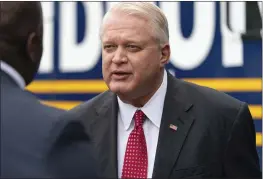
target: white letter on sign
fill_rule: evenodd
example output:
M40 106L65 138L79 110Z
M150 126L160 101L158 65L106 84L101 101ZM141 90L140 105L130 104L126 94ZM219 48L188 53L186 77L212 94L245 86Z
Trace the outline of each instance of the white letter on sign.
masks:
M54 22L54 5L53 3L55 2L41 2L43 11L43 24L44 22L43 28L44 32L43 33L43 54L39 69L38 73L50 73L53 71L54 65L53 60L54 62L54 55L53 51L54 47L54 42L53 44L54 38L53 30Z
M238 67L243 66L244 61L243 56L243 46L242 42L241 33L245 33L245 2L229 2L229 25L232 30L231 32L229 28L227 25L227 2L220 2L220 10L221 10L220 14L221 24L220 22L221 27L222 43L222 62L223 66L227 68L232 67Z
M160 8L162 8L167 17L169 25L170 38L171 52L171 63L175 66L183 70L191 70L199 66L205 60L207 56L210 51L212 45L215 32L215 11L216 11L214 2L194 2L194 11L193 30L191 36L187 39L184 38L181 33L180 11L179 4L178 2L160 2Z
M101 52L101 48L99 36L99 30L102 19L103 13L102 9L101 2L82 2L84 7L85 13L85 20L86 24L83 41L79 44L77 44L76 33L77 35L77 25L76 21L77 13L77 7L75 2L62 2L60 7L61 12L60 17L61 17L60 36L60 58L59 69L63 72L82 72L91 70L97 63L99 59Z

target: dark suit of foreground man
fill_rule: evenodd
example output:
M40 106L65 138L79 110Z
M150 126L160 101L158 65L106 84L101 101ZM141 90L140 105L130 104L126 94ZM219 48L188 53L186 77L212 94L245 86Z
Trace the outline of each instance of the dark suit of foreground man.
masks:
M77 177L95 177L95 165L94 160L91 156L91 150L88 137L85 133L81 124L76 121L70 121L61 117L64 111L45 106L32 94L24 89L33 79L39 65L42 54L42 33L43 27L41 6L40 2L0 2L0 49L1 71L0 70L1 83L1 178L39 178L48 177L52 178Z
M102 177L114 178L118 177L143 178L204 178L261 178L258 155L256 150L255 131L252 118L247 104L218 91L183 81L174 77L164 69L168 62L170 55L169 36L167 20L159 8L154 5L143 2L122 2L112 7L104 18L101 31L103 66L103 76L109 90L70 111L68 115L73 118L83 120L87 130L94 142L98 160L100 166L99 171ZM191 49L187 49L191 54Z

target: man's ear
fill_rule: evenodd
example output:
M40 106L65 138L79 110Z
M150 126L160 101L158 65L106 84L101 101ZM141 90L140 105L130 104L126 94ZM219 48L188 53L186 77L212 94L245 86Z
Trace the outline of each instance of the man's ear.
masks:
M38 40L37 36L35 32L31 32L33 33L30 33L28 38L27 41L26 47L27 53L30 58L31 61L32 59L32 62L36 62L37 59L36 54L38 46Z
M165 66L169 61L170 55L170 46L167 42L167 44L165 44L161 46L161 61L160 62L161 66Z

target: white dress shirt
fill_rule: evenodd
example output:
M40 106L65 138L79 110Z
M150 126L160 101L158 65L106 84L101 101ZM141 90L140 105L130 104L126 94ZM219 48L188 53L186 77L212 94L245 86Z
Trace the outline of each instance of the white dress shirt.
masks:
M164 101L166 93L167 87L167 73L164 69L164 74L162 84L156 92L152 97L141 109L147 117L143 125L144 132L146 140L148 157L148 171L147 178L152 178L153 169L154 165L156 151L160 125L161 124L161 120L163 109ZM118 116L118 177L121 178L124 159L128 138L130 134L134 127L134 120L132 120L134 114L138 108L131 105L123 102L118 98L119 109Z
M1 60L0 62L1 66L0 66L2 71L3 71L9 75L18 85L21 89L24 89L25 87L25 81L21 75L12 67L3 61Z

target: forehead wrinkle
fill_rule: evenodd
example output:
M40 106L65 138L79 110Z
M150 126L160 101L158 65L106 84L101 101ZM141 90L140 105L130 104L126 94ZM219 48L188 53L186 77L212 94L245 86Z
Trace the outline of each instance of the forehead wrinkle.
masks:
M105 29L104 34L102 38L102 42L105 43L114 43L112 42L121 43L146 43L146 41L150 41L155 39L154 38L152 35L149 35L150 33L144 29L140 27L131 28L129 27L108 27L106 28ZM131 30L132 29L134 30Z
M136 35L142 33L142 32L145 33L150 34L153 36L152 34L151 25L149 22L149 20L144 17L141 16L136 14L128 14L121 12L115 11L108 14L107 15L103 21L101 28L101 38L103 37L105 32L109 30L113 30L124 29L133 29L134 32L136 29ZM147 29L146 31L144 30Z
M133 31L127 32L120 30L114 29L112 29L108 31L104 34L103 41L115 41L120 42L124 41L137 42L141 40L137 40L135 39L139 39L141 38L136 38L138 35L138 33L134 33ZM115 30L119 31L116 33L114 33Z

